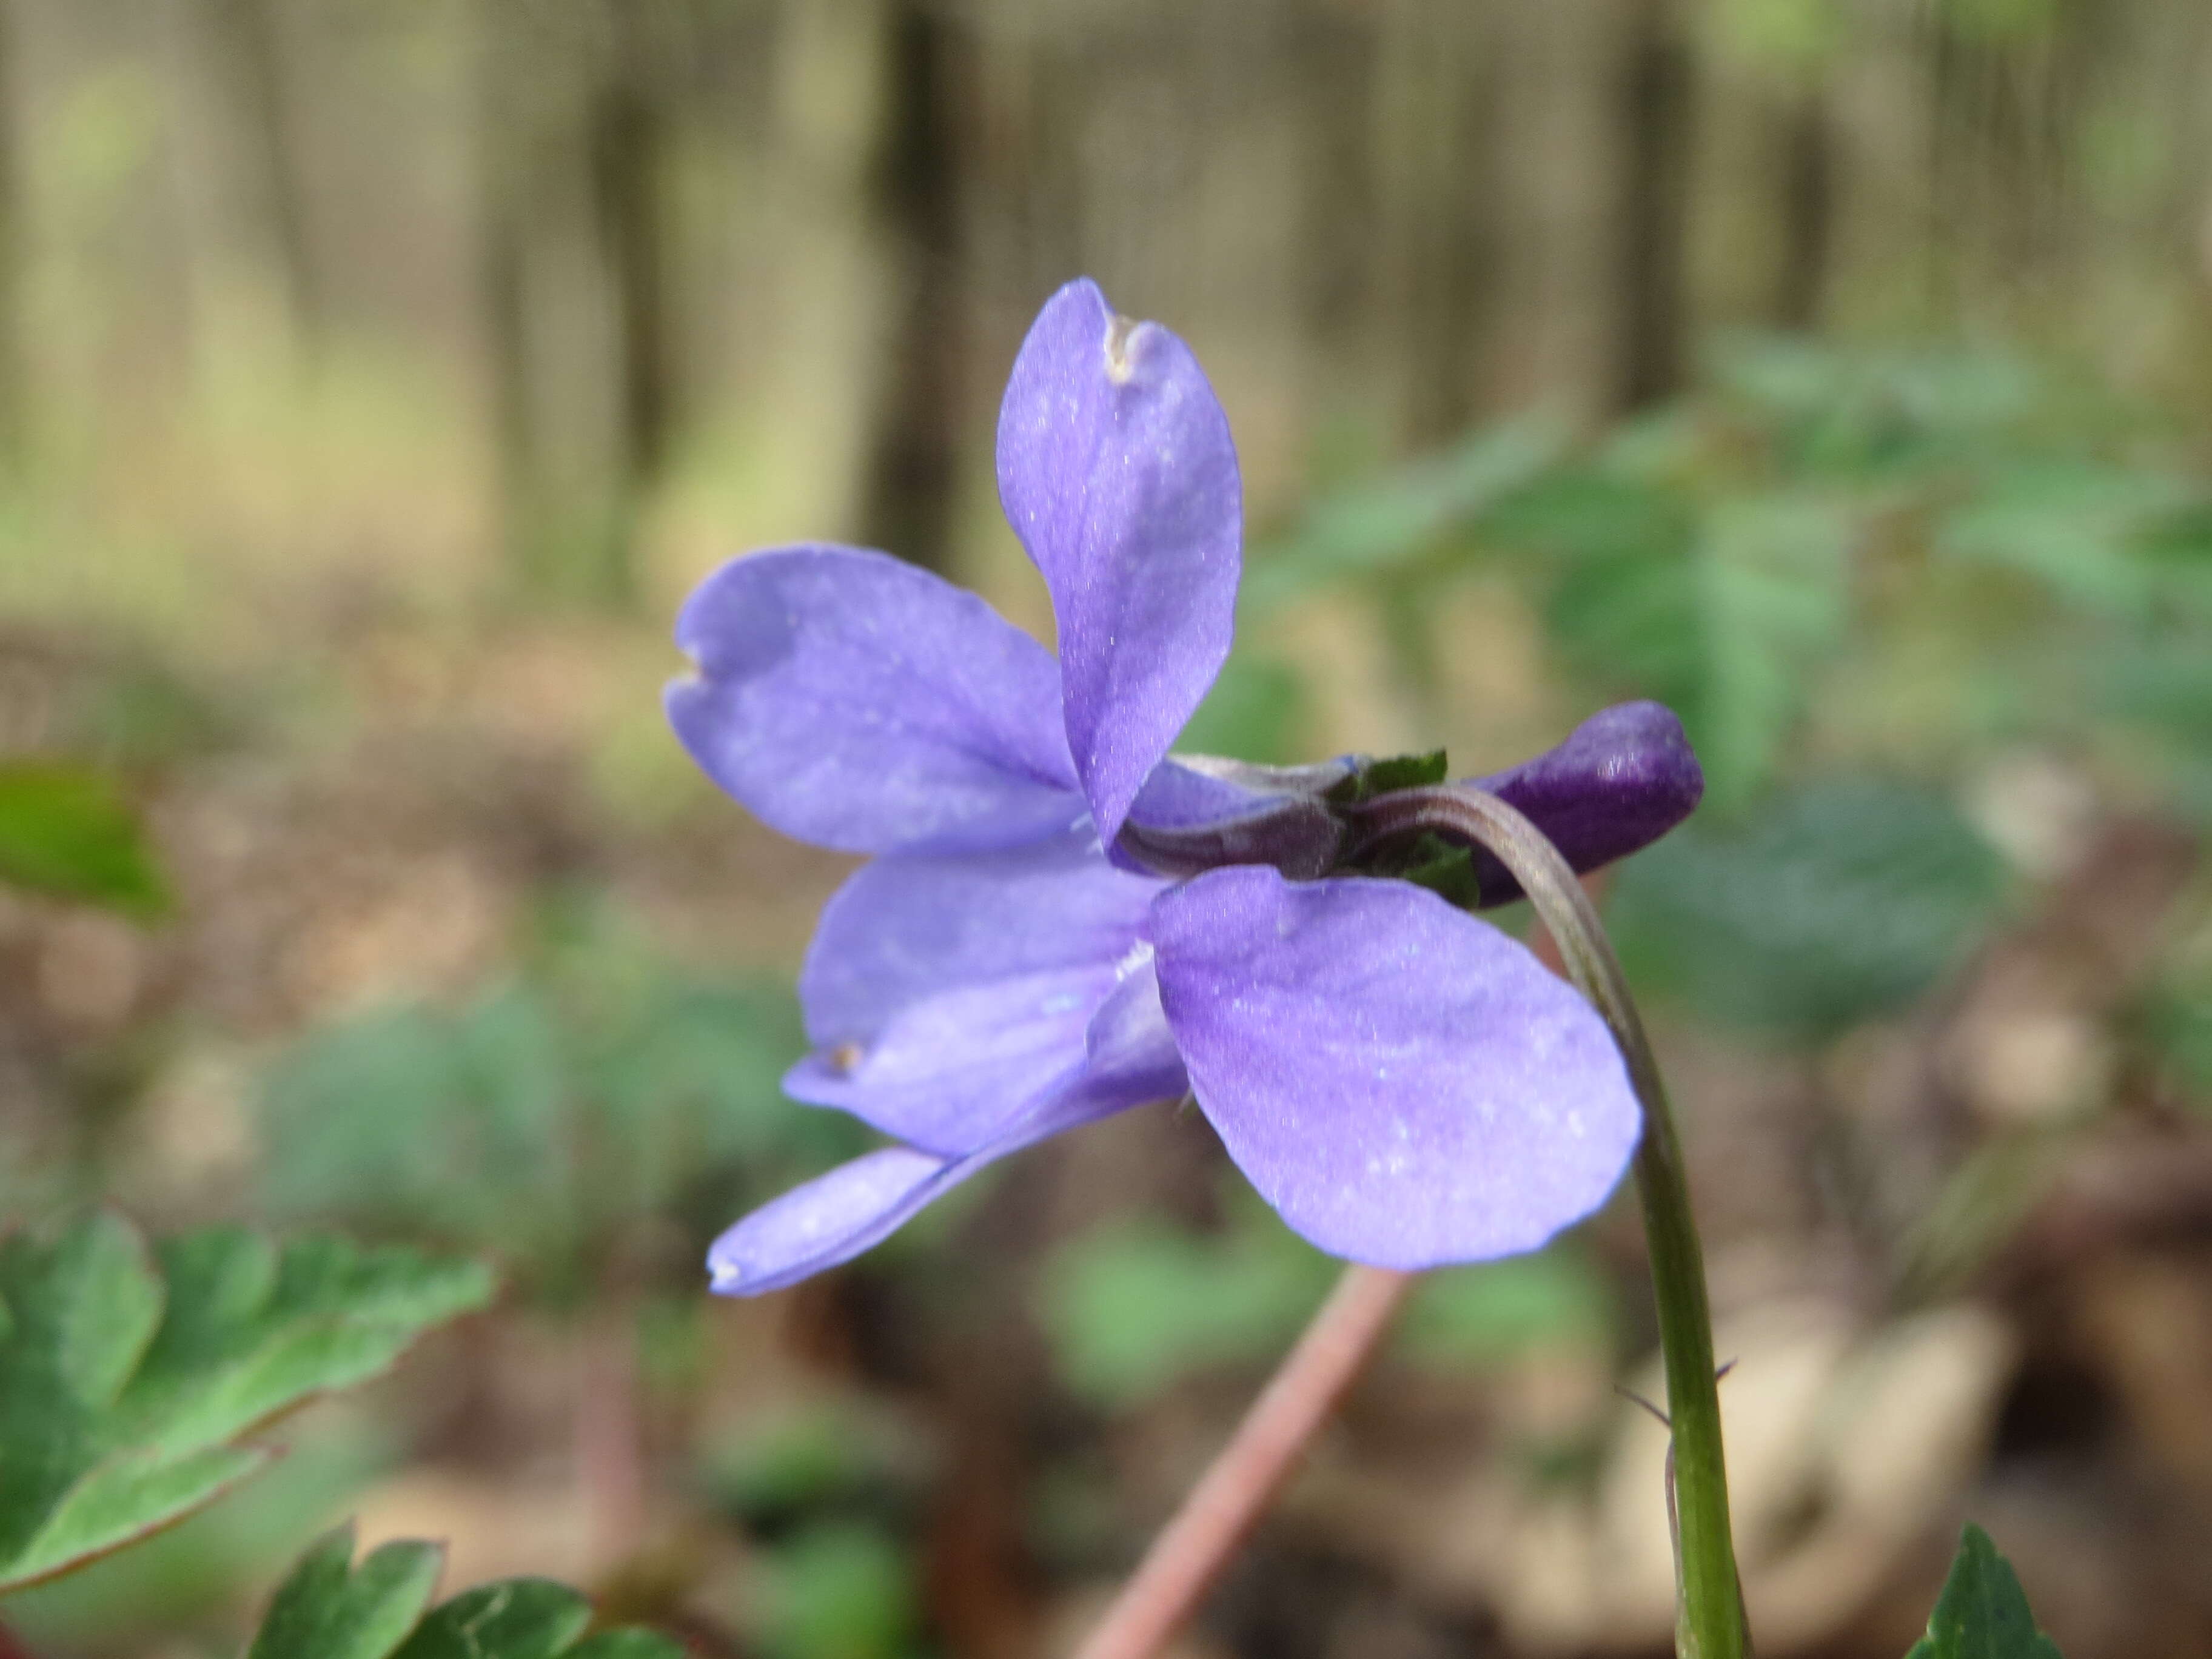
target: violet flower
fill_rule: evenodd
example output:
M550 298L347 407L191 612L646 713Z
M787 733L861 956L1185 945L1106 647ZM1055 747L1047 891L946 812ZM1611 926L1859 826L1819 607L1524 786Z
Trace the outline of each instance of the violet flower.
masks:
M1002 503L1052 595L1059 660L974 597L880 553L817 544L766 550L723 565L687 601L676 635L698 671L666 694L675 731L714 780L769 823L801 840L873 856L827 905L799 984L813 1052L785 1079L796 1099L849 1111L898 1142L836 1169L740 1219L709 1252L714 1289L745 1295L783 1286L866 1250L975 1170L1042 1139L1139 1104L1192 1093L1245 1175L1292 1227L1332 1254L1397 1268L1489 1258L1533 1248L1604 1202L1635 1146L1639 1113L1614 1044L1589 1005L1508 936L1411 882L1344 872L1345 821L1334 802L1364 774L1357 759L1285 771L1166 755L1228 654L1241 559L1241 484L1224 415L1188 349L1164 329L1115 317L1094 284L1079 280L1047 303L1018 356L1000 416L998 466ZM1480 783L1526 811L1580 869L1632 852L1687 814L1702 781L1672 714L1639 703L1604 712L1548 754ZM1516 896L1502 869L1476 861L1485 903Z

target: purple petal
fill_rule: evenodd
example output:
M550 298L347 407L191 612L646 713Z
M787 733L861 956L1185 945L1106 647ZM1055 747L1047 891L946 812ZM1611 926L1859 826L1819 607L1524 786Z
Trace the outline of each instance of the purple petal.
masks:
M796 838L848 852L1000 848L1067 828L1084 811L1055 708L1060 686L1051 655L974 596L880 553L831 546L799 546L757 553L727 562L700 585L681 611L675 635L698 672L668 687L665 708L679 738L714 781L770 825Z
M799 981L814 1054L787 1073L784 1087L797 1098L849 1111L890 1135L934 1152L957 1156L994 1140L1085 1056L1093 1018L1146 954L1138 929L1160 882L1113 869L1088 836L1068 836L992 855L885 857L857 872L827 906Z
M1533 1249L1601 1205L1618 1181L1637 1139L1641 1117L1617 1049L1595 1011L1509 937L1407 883L1348 879L1291 884L1267 868L1240 867L1212 872L1161 897L1150 921L1164 1006L1201 1104L1244 1174L1291 1226L1326 1250L1363 1262L1407 1269L1487 1259Z
M1127 975L1096 1015L1087 1035L1087 1086L1113 1097L1140 1101L1181 1097L1189 1088L1188 1073L1161 1004L1154 963L1148 957Z
M714 1291L749 1296L781 1288L848 1260L878 1243L934 1199L993 1162L1059 1133L1180 1091L1162 1086L1158 1042L1164 1038L1164 1022L1158 1023L1159 1038L1146 1038L1145 991L1140 988L1115 1000L1118 1065L1088 1064L1072 1073L995 1139L960 1158L941 1157L901 1146L865 1155L791 1191L741 1219L716 1239L707 1257Z
M849 878L824 909L799 982L810 1039L823 1048L872 1043L902 1010L921 999L951 989L1060 969L1115 964L1137 946L1139 924L1161 882L1115 869L1104 860L1093 837L1070 834L1000 853L957 855L899 854L869 863Z
M712 1291L724 1295L753 1295L780 1289L840 1263L874 1245L981 1164L975 1159L949 1159L895 1146L866 1154L793 1189L746 1216L716 1238L707 1256Z
M1560 745L1505 771L1470 781L1519 809L1555 843L1576 872L1587 872L1634 852L1656 840L1691 814L1705 790L1702 771L1677 717L1665 705L1646 701L1613 706L1586 720ZM1477 848L1474 865L1485 908L1522 896L1521 886L1493 856Z
M997 456L1000 495L1007 515L1049 586L1057 623L1067 741L1103 840L1110 844L1139 787L1202 699L1230 649L1241 556L1241 485L1226 418L1197 362L1182 342L1158 325L1116 318L1094 283L1079 279L1053 296L1033 325L1012 371L1000 413Z
M989 1142L1029 1110L1039 1096L1085 1059L1090 1023L1119 982L1111 963L1084 969L1062 969L952 989L908 1005L869 1044L847 1043L809 1056L785 1075L784 1088L797 1099L849 1112L884 1133L933 1152L958 1156Z

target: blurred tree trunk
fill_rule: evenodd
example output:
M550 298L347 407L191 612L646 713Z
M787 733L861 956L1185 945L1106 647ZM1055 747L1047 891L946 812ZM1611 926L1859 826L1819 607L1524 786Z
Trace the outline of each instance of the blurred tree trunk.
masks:
M890 272L891 321L866 453L860 523L863 541L936 571L951 568L964 404L965 305L969 269L961 196L963 150L958 129L964 88L974 83L971 43L961 37L963 24L932 0L890 0L887 11L886 106L872 186Z
M1671 396L1682 384L1686 349L1686 258L1695 105L1695 79L1692 52L1670 0L1626 0L1626 33L1620 89L1622 155L1618 265L1620 292L1619 405L1631 410Z
M519 106L528 74L508 0L479 0L475 94L479 284L495 454L500 528L511 586L526 593L543 592L554 582L553 530L545 504L529 335L527 268L534 216L528 135Z
M1498 148L1487 114L1498 69L1483 9L1432 0L1402 0L1388 13L1377 104L1383 112L1386 235L1394 246L1395 291L1404 396L1404 435L1416 447L1434 445L1463 429L1477 408L1477 347L1483 338L1493 254Z
M1820 322L1828 279L1835 194L1834 146L1824 89L1816 81L1780 118L1782 249L1774 303L1775 322L1785 330L1810 331Z
M15 94L15 21L11 0L0 0L0 477L12 472L22 461L30 402L21 331L21 303L23 252L22 207L15 123L19 103Z
M1308 3L1300 11L1294 68L1296 95L1307 116L1302 125L1301 191L1297 199L1299 321L1325 385L1340 392L1345 375L1353 369L1357 326L1368 296L1368 275L1376 226L1371 148L1378 87L1374 29L1338 7Z
M667 172L673 125L658 30L678 21L675 8L611 0L595 12L547 10L522 0L478 0L479 53L476 93L479 182L477 269L507 570L515 593L532 602L618 609L636 599L635 545L641 517L669 465L678 410L670 293ZM556 254L574 253L580 235L596 253L607 313L609 359L587 363L577 386L576 342L550 337L539 320L544 307L561 304L557 276L550 294L532 271ZM609 417L604 428L566 418L548 398L583 391Z
M582 599L613 605L625 604L635 595L635 543L639 513L666 469L675 411L666 272L665 177L670 122L654 66L647 18L638 0L612 0L609 13L613 37L604 74L592 93L586 133L593 216L607 262L616 325L619 476L597 568L586 572Z
M205 13L215 68L240 118L240 160L246 173L244 187L276 270L295 340L312 352L325 330L324 298L312 242L296 113L280 33L276 0L206 0Z

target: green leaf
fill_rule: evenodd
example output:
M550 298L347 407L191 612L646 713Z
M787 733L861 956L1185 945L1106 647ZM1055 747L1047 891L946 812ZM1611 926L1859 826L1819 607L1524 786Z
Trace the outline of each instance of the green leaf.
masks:
M584 1597L571 1589L547 1580L527 1578L503 1581L471 1589L437 1607L395 1651L400 1659L545 1659L570 1651L590 1622L590 1609Z
M38 892L98 904L143 919L166 912L170 899L135 814L106 775L88 767L58 761L15 761L0 763L0 880Z
M444 1560L441 1546L414 1540L385 1544L353 1568L354 1530L349 1522L319 1540L279 1588L249 1650L248 1659L384 1659L413 1629L435 1589Z
M1928 1626L1928 1634L1912 1648L1906 1659L2062 1659L2059 1649L2049 1637L2039 1632L2016 1574L1980 1526L1966 1524L1959 1550Z
M2002 862L1943 795L1894 781L1837 779L1778 797L1732 821L1692 821L1622 866L1607 920L1632 976L1680 998L1711 1020L1815 1044L1911 1002L1957 962L1993 921L2006 886Z
M277 1589L246 1659L681 1659L682 1649L668 1638L639 1629L609 1630L580 1641L592 1618L589 1605L580 1594L555 1583L527 1578L499 1582L465 1592L423 1615L443 1561L441 1546L412 1540L386 1543L353 1566L354 1531L349 1523L320 1539Z
M166 1243L152 1255L132 1227L102 1213L47 1243L19 1234L0 1243L0 1591L47 1578L182 1518L261 1468L270 1454L241 1440L263 1422L317 1395L379 1375L427 1328L488 1301L491 1278L481 1266L312 1238L278 1249L242 1229L211 1229Z

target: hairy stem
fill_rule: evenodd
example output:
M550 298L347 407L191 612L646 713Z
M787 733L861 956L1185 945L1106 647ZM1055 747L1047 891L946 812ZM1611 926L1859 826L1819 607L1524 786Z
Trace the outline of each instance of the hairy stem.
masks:
M1184 1623L1291 1472L1306 1445L1370 1358L1413 1281L1413 1274L1356 1265L1347 1269L1287 1358L1166 1528L1158 1535L1101 1623L1075 1655L1077 1659L1147 1659Z
M1709 1304L1700 1246L1689 1198L1680 1144L1662 1078L1620 966L1589 898L1559 851L1523 815L1501 799L1464 786L1447 785L1382 795L1357 809L1362 841L1353 855L1371 846L1427 831L1470 841L1495 854L1518 880L1559 949L1565 972L1605 1019L1620 1049L1645 1117L1634 1167L1644 1211L1662 1340L1673 1440L1678 1602L1676 1645L1680 1659L1744 1659L1750 1650L1732 1541Z

